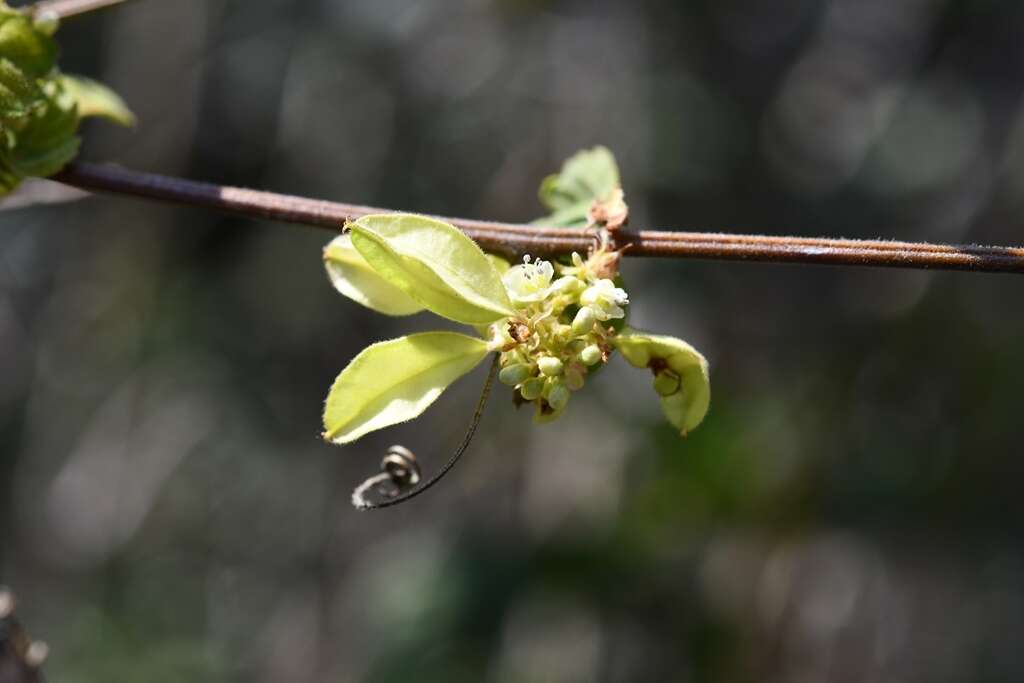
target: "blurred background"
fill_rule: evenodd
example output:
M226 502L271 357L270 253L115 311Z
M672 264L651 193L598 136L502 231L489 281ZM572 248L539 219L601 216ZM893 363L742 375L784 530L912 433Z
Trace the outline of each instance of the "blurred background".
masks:
M1024 277L996 275L627 259L623 270L634 303L631 323L691 340L712 362L713 402L707 422L684 441L663 421L648 376L617 359L577 396L560 422L538 427L498 388L470 453L441 487L395 510L357 514L348 497L393 442L407 444L433 472L456 446L471 415L484 370L463 379L420 419L339 449L319 440L321 403L335 375L365 344L417 330L451 327L428 314L395 320L364 310L332 291L320 261L329 232L111 197L0 212L0 580L19 593L21 618L51 649L48 678L62 683L112 681L1009 681L1024 678L1024 515L1021 400ZM416 211L522 222L544 213L535 198L538 181L578 149L604 143L618 155L634 227L1015 244L1024 234L1024 4L1007 0L717 0L642 3L527 0L137 0L122 7L66 21L60 33L65 71L101 78L122 93L141 119L134 132L89 123L82 158L211 181Z

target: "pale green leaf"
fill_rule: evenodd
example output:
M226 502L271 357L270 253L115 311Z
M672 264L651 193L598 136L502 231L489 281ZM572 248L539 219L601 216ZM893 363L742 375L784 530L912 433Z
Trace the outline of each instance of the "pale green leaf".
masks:
M103 84L88 78L76 76L62 75L60 81L66 91L78 105L78 113L81 118L92 117L101 117L124 126L133 126L136 121L136 117L117 93Z
M679 390L667 396L661 396L661 405L666 418L684 435L699 425L706 415L710 401L710 387L708 362L692 345L673 337L649 334L626 328L616 337L614 343L627 361L636 367L649 368L656 372L660 369L668 370L680 379Z
M485 255L495 268L496 272L500 275L504 274L511 266L509 262L504 257L489 253L485 253Z
M473 241L456 228L441 221L412 214L382 214L365 216L351 224L353 245L377 273L434 313L458 322L473 325L486 324L514 314L504 286L494 265Z
M411 315L424 309L421 305L374 271L352 244L350 234L336 236L324 250L324 262L329 277L334 287L345 296L366 307L387 315L398 316Z
M543 205L551 211L550 215L535 222L554 226L577 227L587 224L590 209L594 202L606 200L614 190L620 186L619 170L613 155L607 148L601 146L579 152L567 160L558 174L549 176L543 180L539 190L539 198Z
M483 340L451 332L426 332L373 344L355 357L337 378L327 397L324 415L324 438L335 443L349 443L369 432L409 420L418 416L438 398L448 385L475 367L487 354L487 344Z

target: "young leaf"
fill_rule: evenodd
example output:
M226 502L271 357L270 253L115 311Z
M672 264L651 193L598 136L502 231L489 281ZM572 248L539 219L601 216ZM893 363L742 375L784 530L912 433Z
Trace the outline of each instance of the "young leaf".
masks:
M494 265L473 241L456 228L438 220L410 214L382 214L365 216L351 224L352 243L376 272L432 312L455 321L472 325L486 324L514 314L504 286Z
M422 306L373 270L352 244L350 235L345 234L337 237L328 244L324 251L324 263L331 282L338 291L359 304L387 315L400 316L413 314L422 310Z
M661 405L666 418L684 435L699 425L707 413L710 401L710 386L707 360L687 342L668 336L647 334L626 328L615 339L614 344L632 366L650 368L655 374L655 387L661 395ZM675 385L664 381L669 378L675 381ZM663 391L667 383L669 388Z
M415 418L434 402L449 384L468 372L487 355L487 344L483 340L451 332L427 332L403 337L371 345L355 357L337 378L327 397L324 415L325 439L340 444L352 442L366 433Z
M579 227L587 224L591 207L595 201L605 201L620 184L619 171L613 155L607 148L601 146L579 152L565 162L560 173L546 177L540 186L539 197L543 205L551 211L550 215L535 222L553 226Z
M133 126L137 119L120 96L102 83L84 77L65 75L61 75L59 80L64 89L78 105L78 113L80 118L93 117L101 117L127 127Z

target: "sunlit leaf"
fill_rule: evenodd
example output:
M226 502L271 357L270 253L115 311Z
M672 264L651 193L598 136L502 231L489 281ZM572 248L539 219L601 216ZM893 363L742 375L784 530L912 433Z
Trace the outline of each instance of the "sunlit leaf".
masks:
M438 220L410 214L382 214L363 217L351 224L352 243L376 272L434 313L455 321L473 325L486 324L514 313L500 276L492 263L473 241L456 228Z
M124 101L117 93L103 84L88 78L78 76L62 75L60 81L64 89L77 104L79 117L101 117L124 126L131 126L135 124L136 118Z
M335 443L348 443L369 432L406 421L418 416L437 399L449 384L468 372L487 355L487 345L483 340L451 332L427 332L382 342L370 346L357 355L336 379L327 398L324 415L324 438Z
M374 271L352 244L350 235L345 234L337 237L328 244L324 251L324 262L329 278L336 289L344 295L362 305L384 314L396 316L408 315L424 310L421 305Z
M688 343L673 337L649 334L626 328L615 339L615 345L629 363L635 367L650 368L655 375L655 387L659 394L663 411L667 419L684 435L699 425L706 415L710 401L710 388L708 364L705 358ZM675 384L665 381L670 377L676 380Z
M504 258L487 252L485 255L495 268L499 276L505 273L512 265Z

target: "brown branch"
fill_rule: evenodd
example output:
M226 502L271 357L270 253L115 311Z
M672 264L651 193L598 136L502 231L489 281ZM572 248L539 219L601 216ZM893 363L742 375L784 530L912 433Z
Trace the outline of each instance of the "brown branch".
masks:
M615 234L618 246L628 246L628 255L780 263L893 267L988 272L1024 272L1024 248L949 245L890 241L768 236L702 232L622 231ZM211 184L94 164L74 163L51 179L86 190L127 195L213 209L223 212L339 230L346 219L389 210ZM486 250L512 256L528 253L540 257L587 250L593 243L592 231L441 217L460 228Z
M67 18L122 3L127 0L43 0L28 8L34 13L49 12L62 19Z

